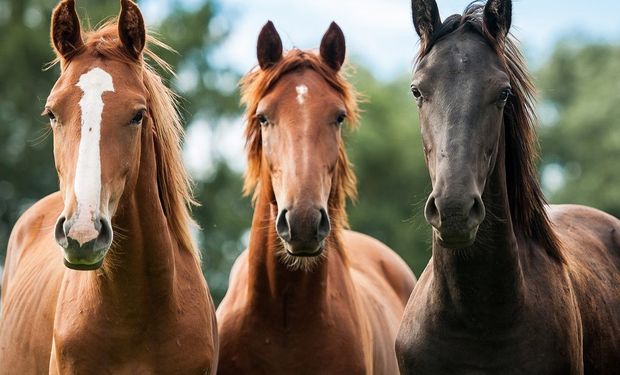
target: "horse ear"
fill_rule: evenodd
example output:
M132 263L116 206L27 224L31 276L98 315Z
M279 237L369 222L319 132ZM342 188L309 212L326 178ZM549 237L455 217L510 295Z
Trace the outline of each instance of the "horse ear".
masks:
M51 22L51 37L52 43L58 55L63 57L64 59L68 59L84 45L81 36L81 29L78 16L75 10L75 4L74 0L62 0L57 6L53 12Z
M511 0L488 0L484 8L484 24L491 35L495 38L503 38L507 35L511 25L512 5Z
M344 62L346 49L344 34L339 26L334 22L332 22L322 38L320 46L320 58L335 71L339 71Z
M423 45L427 44L434 31L441 25L441 20L437 4L435 0L412 0L411 4L412 8L413 23L417 33L420 37Z
M146 44L146 29L142 15L137 5L132 0L121 0L121 9L118 21L118 31L119 37L125 48L131 56L137 59L139 58Z
M277 63L282 58L283 48L281 39L274 25L271 21L268 21L261 30L258 37L257 46L257 56L260 68L264 70Z

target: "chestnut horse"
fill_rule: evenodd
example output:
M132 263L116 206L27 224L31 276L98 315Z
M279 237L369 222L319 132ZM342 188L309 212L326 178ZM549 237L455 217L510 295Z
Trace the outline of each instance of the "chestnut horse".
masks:
M408 304L398 336L397 350L401 372L407 374L617 374L620 368L620 220L598 210L576 205L547 206L537 180L533 105L534 89L519 51L508 33L511 22L511 0L495 0L470 5L463 15L453 15L441 23L435 0L413 0L413 23L421 39L421 51L412 81L412 92L418 105L424 149L433 189L425 207L425 217L433 228L432 259L421 276Z
M255 209L248 249L237 259L231 273L229 290L218 310L220 326L220 374L393 374L398 371L394 347L394 341L403 310L415 282L412 272L394 252L378 241L362 234L346 230L345 198L355 195L355 179L344 149L341 130L346 118L353 124L357 116L356 94L339 73L345 57L345 39L339 27L333 22L321 40L320 53L293 49L283 55L281 40L272 23L268 22L260 32L257 49L260 68L248 74L241 82L242 99L247 108L246 140L248 163L245 185L246 194L254 191Z
M124 0L118 21L109 23L83 38L73 0L65 0L58 5L52 16L51 38L61 65L61 75L48 98L45 111L53 128L55 162L60 182L60 191L40 200L19 219L10 237L3 287L3 307L0 322L0 373L23 374L64 373L215 373L218 349L214 307L200 268L199 254L190 236L191 219L187 205L192 201L188 176L183 168L180 147L182 128L175 106L175 97L143 58L144 54L168 67L144 46L147 41L162 45L146 35L141 13L134 3Z

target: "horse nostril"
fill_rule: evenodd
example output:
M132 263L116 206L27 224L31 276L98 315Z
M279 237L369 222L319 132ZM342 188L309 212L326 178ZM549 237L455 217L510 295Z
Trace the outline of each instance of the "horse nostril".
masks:
M291 242L291 233L287 215L288 211L287 209L282 209L277 218L276 225L276 229L277 233L280 237L282 239L287 242Z
M424 214L427 221L431 225L436 228L439 228L440 224L441 224L440 215L436 202L434 195L430 195L427 201L425 208Z
M484 220L485 216L485 209L484 205L480 196L475 196L468 216L469 220L471 226L476 226L480 224Z
M107 248L112 244L113 234L112 229L109 221L105 218L101 218L98 222L99 235L98 235L96 240L98 248Z
M66 219L64 216L60 216L55 225L54 235L56 241L61 247L66 248L68 247L68 240L66 234L65 227Z
M330 223L329 217L325 209L321 208L320 211L320 218L317 229L317 241L319 242L325 239L329 233L331 228Z

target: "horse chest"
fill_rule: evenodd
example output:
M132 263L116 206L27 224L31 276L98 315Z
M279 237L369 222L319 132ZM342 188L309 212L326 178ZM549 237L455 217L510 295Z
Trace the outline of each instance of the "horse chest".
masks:
M355 344L346 345L342 342L324 343L320 345L309 345L296 347L292 345L282 346L268 337L260 340L251 339L244 342L246 350L238 351L239 345L234 345L234 349L223 346L220 355L220 362L218 368L218 374L297 374L301 375L322 374L363 375L372 373L372 369L368 369L365 365L363 356Z
M526 310L514 316L512 324L505 325L500 328L478 322L474 328L456 320L448 314L428 308L409 313L405 318L403 329L398 335L397 350L401 372L405 374L548 374L556 373L569 374L580 374L580 367L572 350L570 341L556 324L546 322L538 316L538 321L533 320L539 313Z
M306 319L303 323L289 317L286 328L279 319L259 319L255 316L246 316L245 318L239 317L221 322L220 329L220 359L217 374L365 374L369 374L373 370L366 367L364 342L353 333L351 319L338 323L334 321Z
M146 324L127 326L109 320L103 325L97 317L87 321L74 321L70 324L56 327L52 352L52 368L57 368L59 373L87 373L96 368L103 373L125 374L176 373L193 373L202 374L209 373L217 355L215 342L211 338L210 332L201 332L201 327L197 326L190 330L182 324L152 325Z

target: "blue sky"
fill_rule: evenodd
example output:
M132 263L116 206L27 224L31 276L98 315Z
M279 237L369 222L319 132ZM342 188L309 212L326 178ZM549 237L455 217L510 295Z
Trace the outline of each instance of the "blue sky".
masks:
M236 0L222 0L221 5L223 22L227 22L232 30L231 36L214 57L219 64L232 66L241 73L247 72L255 63L255 47L256 37L263 24L269 19L274 22L282 37L286 48L294 47L312 48L317 46L324 31L333 19L342 27L347 39L349 56L353 56L367 66L380 78L387 79L409 71L417 46L418 39L412 28L409 0L266 0L257 1ZM513 33L521 40L531 64L539 64L545 60L557 40L568 35L608 41L620 41L620 2L615 0L580 1L519 0L513 2ZM461 13L470 0L439 0L438 3L442 19L454 13ZM184 0L190 3L197 0Z

